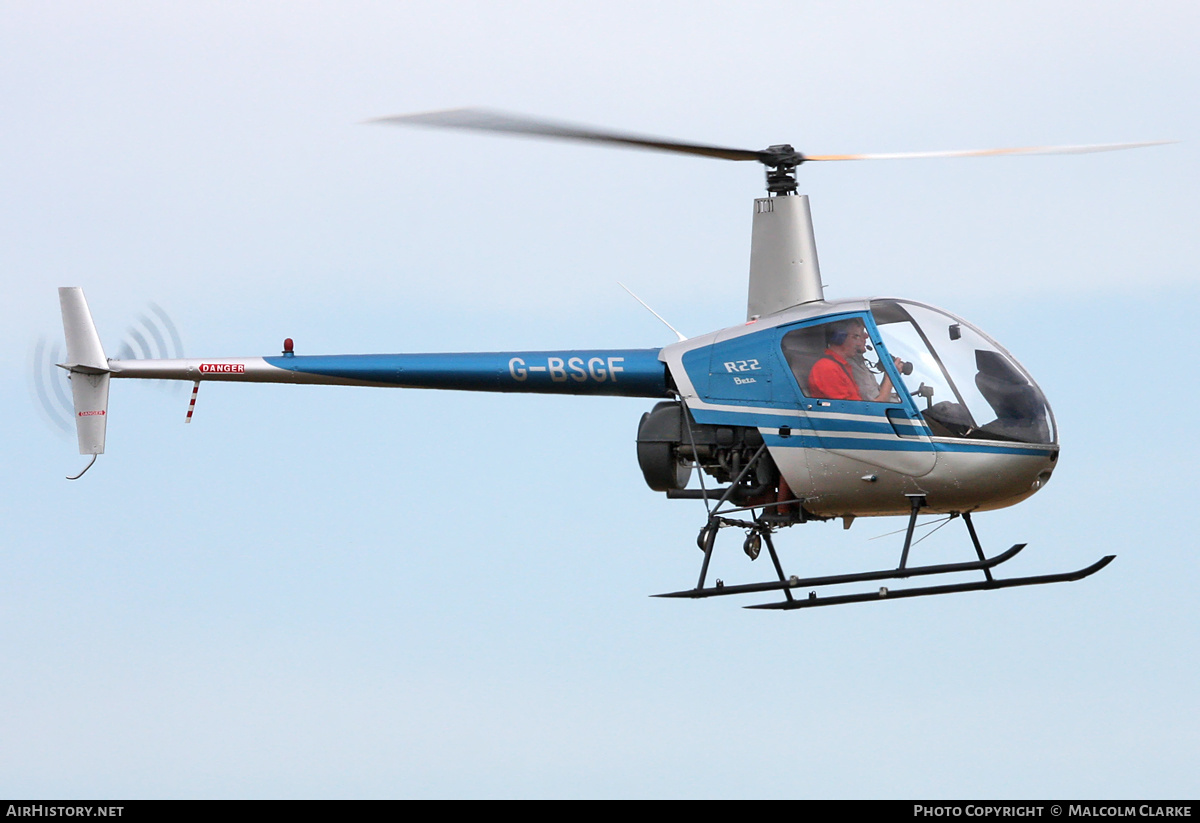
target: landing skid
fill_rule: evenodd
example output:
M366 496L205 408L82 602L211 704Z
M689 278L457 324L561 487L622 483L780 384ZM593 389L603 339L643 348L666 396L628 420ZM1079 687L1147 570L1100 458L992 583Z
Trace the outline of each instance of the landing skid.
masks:
M978 560L969 562L908 567L908 558L918 515L926 503L924 495L909 495L911 511L899 565L894 569L806 578L786 577L770 536L779 526L778 512L785 506L801 506L804 501L798 499L759 507L721 510L728 497L728 491L711 512L697 540L705 554L697 587L691 589L655 595L659 597L695 599L762 592L781 591L785 600L752 605L745 608L784 610L1017 587L1080 580L1098 572L1116 558L1110 554L1090 566L1071 572L1004 579L993 579L992 569L1016 556L1027 544L1017 544L993 558L986 558L968 511L950 516L963 518ZM715 586L705 587L707 572L719 530L726 527L743 528L747 533L743 549L754 560L765 544L778 577L775 581L730 586L718 580ZM806 597L798 598L791 593L794 589L982 571L984 580L955 584L897 589L882 587L875 591L853 594L818 597L815 591L809 591ZM753 510L760 507L764 511L750 520L733 519L724 515Z
M1088 567L1072 572L998 580L992 579L969 583L891 590L883 586L878 592L826 597L817 597L813 591L804 599L752 605L744 608L757 609L777 609L786 610L852 603L987 590L1080 580L1096 573L1115 559L1115 555L1108 555ZM806 585L806 581L799 581L798 586ZM1016 554L1011 549L1006 555ZM1014 549L1023 547L1019 544Z

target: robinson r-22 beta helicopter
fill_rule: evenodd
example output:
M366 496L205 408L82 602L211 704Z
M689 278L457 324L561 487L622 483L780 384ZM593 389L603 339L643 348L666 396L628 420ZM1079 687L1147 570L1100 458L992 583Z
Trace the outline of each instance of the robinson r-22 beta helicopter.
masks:
M973 513L1015 505L1043 487L1054 471L1060 448L1054 418L1044 395L1024 368L999 344L960 317L916 301L888 298L825 301L807 196L797 194L796 168L810 161L1090 152L1154 145L1145 143L876 155L805 155L784 144L755 152L570 126L473 108L382 118L372 122L477 130L593 142L764 164L768 196L754 200L746 323L656 348L428 354L297 356L288 338L280 356L184 359L107 359L80 287L59 289L72 391L80 454L93 456L79 478L104 450L110 377L193 381L189 421L200 383L207 380L618 396L659 399L637 427L637 458L647 485L670 499L702 499L707 513L697 541L704 554L697 586L661 596L693 598L778 591L783 598L749 608L790 609L1080 580L1108 565L1111 555L1075 572L997 580L991 571L1025 548L1021 543L989 559L984 553L971 520ZM785 574L771 536L781 528L816 520L897 515L909 518L896 568L803 579ZM920 514L940 514L963 520L977 559L953 564L908 565L915 528ZM743 552L755 560L765 544L777 579L743 586L705 583L718 534L725 527L744 531ZM973 582L817 596L816 587L963 573L983 573ZM687 488L694 469L699 469L700 488Z

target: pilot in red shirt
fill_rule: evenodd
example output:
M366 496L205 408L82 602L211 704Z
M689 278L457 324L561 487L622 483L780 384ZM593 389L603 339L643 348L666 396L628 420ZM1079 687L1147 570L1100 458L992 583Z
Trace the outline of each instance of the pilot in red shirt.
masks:
M885 402L891 398L893 389L890 377L885 375L877 397L863 398L851 371L848 357L862 358L865 353L868 337L863 322L857 318L831 324L828 336L828 345L822 357L815 362L808 375L809 396L831 399Z
M835 347L830 346L813 366L808 376L809 394L815 397L846 400L862 400L861 394L851 375L850 367L844 355Z

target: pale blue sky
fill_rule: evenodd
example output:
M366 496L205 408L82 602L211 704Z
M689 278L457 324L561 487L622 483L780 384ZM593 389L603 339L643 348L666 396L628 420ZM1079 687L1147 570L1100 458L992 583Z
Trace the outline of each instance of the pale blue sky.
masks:
M4 535L0 574L0 794L11 796L646 796L1195 797L1200 788L1194 475L1195 325L1200 10L1193 3L605 3L84 3L0 3L0 244ZM656 346L674 338L615 284L621 279L689 335L740 322L744 310L751 207L762 173L751 166L618 150L359 125L372 116L475 104L639 132L753 148L786 141L816 153L1179 139L1179 145L1106 155L831 165L805 170L828 295L895 294L938 304L975 322L1015 352L1045 389L1061 427L1062 463L1048 487L1023 505L977 519L989 549L1029 542L1011 573L1058 572L1116 553L1111 567L1084 583L783 614L745 612L731 599L694 603L647 598L695 582L700 504L667 501L643 487L632 442L647 401L267 386L204 385L193 425L183 426L187 395L118 382L112 389L107 453L79 484L63 480L84 462L41 418L26 386L32 341L61 334L56 286L83 285L109 351L149 300L171 313L191 355L271 355L287 335L306 353ZM867 540L903 523L859 520L849 533L832 524L791 529L779 538L789 572L864 569L896 562L897 540ZM729 540L714 572L730 581L767 575ZM954 529L918 547L931 558L968 552Z

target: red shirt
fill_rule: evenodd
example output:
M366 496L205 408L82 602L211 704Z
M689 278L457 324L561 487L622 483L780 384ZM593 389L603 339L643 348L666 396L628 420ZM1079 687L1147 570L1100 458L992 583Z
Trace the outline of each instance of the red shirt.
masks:
M851 376L849 364L842 355L831 349L826 349L823 356L813 365L808 375L809 395L821 398L862 401L859 389Z

